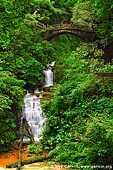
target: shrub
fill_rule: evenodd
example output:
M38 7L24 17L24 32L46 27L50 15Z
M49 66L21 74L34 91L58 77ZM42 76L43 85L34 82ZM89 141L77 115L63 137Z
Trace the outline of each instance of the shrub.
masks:
M43 145L39 142L35 142L35 143L28 145L28 147L27 148L29 153L32 154L36 154L37 155L43 151Z
M24 93L22 86L24 85L24 81L18 80L12 76L13 75L8 72L6 72L2 70L0 70L0 102L0 123L0 153L6 151L10 150L14 142L17 137L17 133L16 132L17 128L18 114L21 110L23 102L23 91Z

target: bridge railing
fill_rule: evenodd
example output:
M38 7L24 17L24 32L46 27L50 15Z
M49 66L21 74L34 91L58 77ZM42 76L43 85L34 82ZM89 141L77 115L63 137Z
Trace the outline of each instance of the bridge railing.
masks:
M59 24L49 25L48 24L46 28L61 29L62 27L62 29L65 28L70 28L74 27L74 25L69 23L70 24L66 23L68 24L61 24L63 23Z
M43 29L41 28L46 28L48 27L44 24L38 21L37 26L37 27Z
M64 23L51 25L47 24L46 25L40 22L38 22L37 27L41 29L49 29L47 30L51 29L49 30L53 29L51 30L65 29L77 29L83 31L81 30L85 31L83 30L88 31L93 31L93 29L85 27L85 26L76 25L72 23Z
M94 29L90 28L84 26L76 25L72 23L66 23L64 24L60 23L62 24L58 24L52 25L50 26L49 24L48 29L49 27L55 29L75 29L78 30L76 29L83 31L81 30L85 31L83 30L87 31L85 30L90 31L94 31L92 30Z

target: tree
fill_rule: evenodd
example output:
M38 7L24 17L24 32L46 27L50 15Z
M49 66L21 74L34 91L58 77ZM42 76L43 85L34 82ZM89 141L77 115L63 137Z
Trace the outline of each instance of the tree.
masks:
M23 98L24 92L23 87L25 84L25 82L21 80L17 80L10 72L3 71L2 66L0 69L0 106L0 120L1 118L0 125L0 137L1 135L0 142L0 153L4 151L6 151L10 150L12 145L13 145L16 138L17 138L17 134L16 129L17 131L18 113L21 111L23 103Z
M87 27L92 28L96 26L95 24L96 20L97 20L96 15L92 7L92 1L87 0L85 1L78 1L72 9L72 13L73 13L71 21L75 24L78 25Z
M105 165L109 162L110 166L112 163L112 154L109 149L107 144L108 142L112 148L112 142L113 138L111 134L112 132L112 120L113 92L113 86L112 84L113 80L105 80L104 82L100 79L93 73L99 71L100 67L105 66L101 62L102 51L98 49L94 48L94 44L81 43L77 49L71 53L70 57L67 58L64 65L70 69L65 69L65 75L62 80L62 84L58 86L58 87L53 99L49 101L43 106L43 110L47 118L47 123L43 136L43 141L48 149L50 156L54 156L56 161L66 164L70 166L76 166L95 165L95 161L99 167L99 165ZM109 156L109 160L104 159Z
M93 1L92 5L94 9L96 14L98 17L100 21L98 25L98 30L100 34L104 36L113 37L113 30L112 26L113 22L112 24L113 20L112 21L113 17L113 9L112 11L113 5L112 0L106 1L108 0L103 1L99 0L93 0Z

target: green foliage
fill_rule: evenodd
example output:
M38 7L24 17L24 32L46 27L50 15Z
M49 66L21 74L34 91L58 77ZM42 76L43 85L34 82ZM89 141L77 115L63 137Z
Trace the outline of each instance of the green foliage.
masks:
M1 7L2 11L1 16L1 42L0 55L2 62L3 60L2 66L5 68L3 69L12 72L18 79L22 79L26 81L26 85L27 84L32 87L36 87L37 84L41 84L43 79L42 75L43 69L44 69L42 64L46 65L45 64L46 60L44 63L45 56L44 52L45 48L42 42L42 38L38 31L37 26L39 14L36 12L38 3L34 2L34 5L32 0L28 2L24 1L21 2L17 1L14 3L9 1L5 1L3 2ZM28 70L31 69L31 71ZM24 9L24 14L23 12Z
M112 82L109 81L104 83L100 84L93 79L93 81L84 75L85 77L83 81L85 81L84 85L80 80L76 82L75 86L72 86L72 81L69 85L69 82L61 87L59 93L58 92L51 104L52 108L49 107L48 114L48 126L45 130L44 138L47 140L47 145L53 150L48 154L56 156L55 160L69 165L96 165L94 164L101 165L112 164L112 154L111 150L113 137L112 134L112 120L113 104L112 99L113 101L113 89ZM108 158L106 161L106 157Z
M71 20L74 24L87 27L92 28L93 26L94 20L96 20L95 14L92 7L92 2L87 0L88 1L82 1L84 2L78 1L72 9L73 15Z
M110 153L111 148L109 146L113 147L112 146L112 142L113 138L112 133L112 120L110 119L108 114L104 113L101 114L95 113L95 115L89 115L86 120L83 120L85 125L84 128L84 133L80 133L78 129L75 133L75 136L77 141L77 145L79 146L81 145L83 146L82 150L79 150L78 155L78 165L86 165L84 164L91 165L95 165L95 161L97 165L107 165L107 164L111 165L112 163L112 158L113 156L111 151ZM107 157L107 161L106 159Z
M49 154L55 157L56 161L72 166L95 165L103 165L112 164L112 158L113 156L110 150L112 147L112 142L113 138L112 131L113 101L112 103L113 97L113 80L106 79L103 81L97 76L93 73L99 71L100 67L105 71L103 62L100 60L103 53L102 51L95 48L94 44L87 44L82 43L76 50L71 53L70 57L65 58L63 67L69 67L65 69L65 75L63 76L62 83L57 90L53 99L43 106L43 110L46 115L48 115L47 126L44 131L43 138L45 145L49 147L50 151Z
M101 35L101 38L102 36L104 41L105 37L108 39L108 38L113 37L113 31L112 27L113 23L112 24L113 13L112 9L113 7L112 0L107 1L107 0L104 1L104 2L100 0L91 0L93 1L85 0L87 1L81 0L82 1L77 1L77 4L76 2L73 8L72 6L72 16L71 21L75 24L92 28L96 29L98 33L98 35Z
M0 153L4 151L6 151L10 150L12 145L14 144L14 140L16 139L17 118L18 114L21 110L23 103L22 101L23 97L23 92L24 92L22 87L24 86L25 82L21 80L17 80L17 79L13 77L11 73L1 70L0 71L0 108L0 130Z
M110 164L112 163L112 158L113 156L111 152L110 153L111 148L110 150L109 146L112 146L113 137L112 134L112 122L113 124L112 120L108 120L110 119L105 117L108 117L108 115L106 116L97 118L95 121L93 119L93 125L91 125L91 129L88 135L90 135L90 139L91 139L93 134L93 138L94 142L93 140L94 145L92 146L92 151L89 148L89 151L88 156L92 154L91 153L93 150L93 152L97 153L93 155L91 159L90 157L90 162L93 162L94 165L95 159L99 162L97 163L100 164L106 165L106 163ZM97 124L97 128L98 126L96 133L95 133L93 129L96 128L96 124ZM105 162L107 156L107 159L108 157L107 162ZM103 120L105 121L102 121Z
M68 34L66 35L61 35L58 37L52 40L51 43L53 47L54 51L53 49L53 57L55 58L53 58L56 62L55 75L55 79L57 83L57 84L62 83L63 77L65 77L67 74L67 69L69 72L69 68L73 67L72 65L73 61L73 57L72 52L73 54L79 44L83 41L82 40L76 37L71 36L73 35L68 35Z
M75 152L76 146L76 142L71 142L71 141L68 143L63 143L59 145L57 145L57 146L54 150L50 151L49 155L52 155L50 156L58 154L57 155L59 156L56 156L56 161L59 162L63 162L71 166L72 165L74 166L73 162L75 162L75 165L77 160L75 157L76 151ZM72 161L72 164L71 163Z
M103 38L108 37L113 37L113 30L112 26L113 22L112 20L113 16L113 12L112 7L113 9L113 4L112 0L107 1L107 0L104 1L104 2L100 0L94 0L92 4L93 8L94 8L95 12L97 15L99 19L98 30L99 33L103 36L105 37Z
M46 145L45 148L50 150L49 154L55 156L56 161L71 165L87 165L104 164L102 165L112 164L112 144L113 140L112 129L113 124L112 120L113 116L113 89L112 80L106 80L100 79L93 73L102 72L112 72L113 68L111 63L105 65L102 59L103 53L102 49L97 49L99 43L106 43L106 39L113 36L113 23L112 1L90 0L63 0L57 1L43 0L18 0L14 1L8 0L2 0L0 3L0 55L1 60L0 77L0 130L0 152L9 150L14 143L16 136L18 113L20 113L23 103L24 92L23 87L36 87L43 84L43 69L45 69L47 62L56 61L55 78L57 84L54 98L44 105L44 113L48 116L47 125L44 131L43 142ZM83 43L81 39L67 35L62 35L57 38L55 38L50 42L43 40L42 34L44 30L37 27L39 21L45 24L69 23L71 21L75 24L89 28L96 28L96 29L103 39L93 43ZM32 153L39 154L43 148L41 143L36 143L29 146L29 152Z
M34 0L26 1L18 0L14 2L9 0L5 0L0 2L0 11L1 9L0 18L0 24L1 22L0 30L1 34L0 35L0 57L2 62L1 65L3 68L3 70L0 70L0 101L1 99L0 108L0 116L2 120L0 126L2 130L0 131L1 141L0 152L10 149L16 138L16 129L18 114L21 110L23 103L23 87L35 88L36 87L43 84L43 70L46 66L47 62L53 61L59 53L55 54L55 48L53 44L49 42L43 40L40 31L37 27L39 20L45 24L52 21L52 17L55 18L57 12L59 16L62 16L62 13L60 9L56 9L53 5L51 1L42 1ZM56 22L56 18L52 24ZM7 132L9 128L9 133Z
M29 154L36 154L37 155L43 151L43 145L39 142L35 142L35 143L28 145L27 149Z

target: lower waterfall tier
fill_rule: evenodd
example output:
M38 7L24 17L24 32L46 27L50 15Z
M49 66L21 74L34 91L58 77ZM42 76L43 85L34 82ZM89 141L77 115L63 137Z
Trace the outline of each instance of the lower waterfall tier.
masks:
M40 139L40 135L42 131L45 126L46 122L45 118L42 117L42 107L41 109L40 99L35 95L28 93L27 93L24 99L24 104L23 115L22 115L27 121L31 129L34 136L34 140L37 141L41 140ZM30 140L26 137L24 137L24 139L26 142Z

